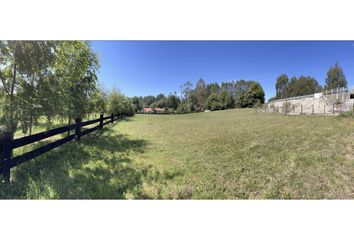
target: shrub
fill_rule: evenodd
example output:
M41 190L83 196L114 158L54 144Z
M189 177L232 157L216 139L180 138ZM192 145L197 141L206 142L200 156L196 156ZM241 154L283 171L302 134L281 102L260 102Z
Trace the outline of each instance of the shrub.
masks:
M237 103L238 106L244 108L258 106L264 103L265 101L265 95L263 90L261 86L258 82L256 82L251 85L247 92L241 95Z
M190 103L186 100L184 101L183 101L178 105L177 109L177 113L188 113L192 112L192 104Z
M166 113L170 114L174 114L177 112L172 108L168 108L166 112Z
M112 113L116 114L132 116L135 114L135 108L133 103L125 96L118 91L114 89L109 93L108 98L108 113Z
M354 112L352 111L348 111L350 112L344 112L340 114L341 117L350 118L354 118Z
M213 111L216 110L220 110L224 109L224 104L222 100L221 99L218 94L214 93L213 93L207 98L206 108Z

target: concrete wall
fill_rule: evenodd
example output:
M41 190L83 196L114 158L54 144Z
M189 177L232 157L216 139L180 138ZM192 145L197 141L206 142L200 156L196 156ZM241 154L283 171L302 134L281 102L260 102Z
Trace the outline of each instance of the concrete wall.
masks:
M354 107L354 99L350 99L354 97L354 88L351 90L345 88L341 88L311 95L296 97L285 99L281 99L269 102L266 107L265 111L270 112L286 113L290 115L303 114L330 115L337 115L343 112L353 111Z

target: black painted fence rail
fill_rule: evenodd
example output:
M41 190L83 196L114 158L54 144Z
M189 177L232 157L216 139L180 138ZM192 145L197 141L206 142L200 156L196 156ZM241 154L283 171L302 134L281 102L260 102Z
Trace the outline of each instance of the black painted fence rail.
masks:
M112 114L106 117L100 114L100 118L83 122L82 123L81 118L76 119L74 124L69 125L31 135L16 139L11 139L11 133L5 133L0 139L0 172L6 182L10 182L10 169L20 164L30 160L51 150L61 145L74 139L79 143L82 136L84 136L99 129L101 129L106 125L124 117L124 115ZM68 131L68 136L62 138L30 151L16 157L12 157L12 153L14 149L28 145L42 140ZM94 124L99 123L97 126L87 129L82 130L82 127ZM75 134L70 134L70 130L75 130ZM103 122L108 119L110 121Z

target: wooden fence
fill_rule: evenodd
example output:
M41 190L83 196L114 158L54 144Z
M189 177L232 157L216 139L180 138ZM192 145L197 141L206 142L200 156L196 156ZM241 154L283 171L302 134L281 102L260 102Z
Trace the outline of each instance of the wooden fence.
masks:
M99 129L102 129L104 125L106 125L124 117L123 115L116 115L112 114L106 117L100 114L100 118L83 122L82 123L81 118L76 119L74 124L69 125L62 127L57 128L46 131L16 139L12 139L11 133L5 133L0 139L0 172L6 182L10 181L10 169L32 159L49 151L55 148L76 138L77 142L79 143L81 137L86 135ZM28 145L42 140L68 131L68 136L62 138L30 151L16 157L12 157L12 153L14 149ZM99 123L97 126L87 129L82 130L82 126L83 127L94 124ZM71 129L75 131L75 134L70 134Z

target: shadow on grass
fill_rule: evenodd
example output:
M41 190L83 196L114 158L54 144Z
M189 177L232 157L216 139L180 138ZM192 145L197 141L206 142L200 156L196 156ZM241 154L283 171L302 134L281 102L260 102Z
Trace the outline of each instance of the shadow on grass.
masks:
M98 131L82 138L80 144L73 142L67 143L39 157L12 169L11 173L12 177L12 181L8 186L0 182L0 198L5 199L78 199L123 199L128 197L133 198L150 198L142 192L142 185L143 181L152 167L134 164L128 155L135 153L143 153L147 144L146 140L140 139L129 139L126 135L118 134L110 127L106 127L102 131ZM157 173L156 178L162 177ZM154 181L154 179L149 179L149 181Z
M132 121L131 117L122 117L124 118L119 118L119 120L117 121L122 122L127 122Z

